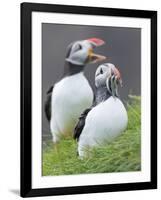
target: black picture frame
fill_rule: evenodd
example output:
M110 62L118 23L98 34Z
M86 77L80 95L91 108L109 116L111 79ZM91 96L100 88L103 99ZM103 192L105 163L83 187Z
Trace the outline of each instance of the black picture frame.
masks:
M93 7L74 6L56 5L48 4L26 3L22 3L21 6L21 142L21 191L20 193L22 197L32 197L37 196L58 195L73 194L90 193L107 192L118 191L141 190L144 189L157 189L157 12L155 11L134 10L124 9L103 8ZM143 18L147 18L151 20L151 180L150 182L128 183L116 184L84 186L65 187L51 188L43 188L32 189L32 167L31 169L32 163L31 157L32 151L32 132L31 128L32 126L31 122L32 116L32 104L31 99L32 91L32 81L31 77L32 69L31 63L32 57L32 38L31 34L32 12L41 12L69 13L79 14L94 15L115 16L128 17Z

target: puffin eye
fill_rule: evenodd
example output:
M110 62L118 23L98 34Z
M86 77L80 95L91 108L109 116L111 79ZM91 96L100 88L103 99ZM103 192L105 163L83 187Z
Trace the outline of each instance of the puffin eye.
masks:
M100 72L100 74L103 74L103 71L101 67Z
M82 49L82 46L79 44L77 44L76 52L77 51L78 51Z

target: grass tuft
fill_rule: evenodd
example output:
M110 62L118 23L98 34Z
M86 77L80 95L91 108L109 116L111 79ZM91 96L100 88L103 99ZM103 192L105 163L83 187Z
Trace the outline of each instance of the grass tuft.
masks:
M140 97L136 96L129 95L129 100L126 104L128 112L128 126L126 131L122 135L115 139L112 143L96 148L92 150L92 154L89 158L82 160L77 156L77 143L71 138L65 139L60 141L60 142L57 146L57 151L55 150L52 142L48 141L43 149L43 176L59 175L80 174L117 172L137 171L141 170L141 156L140 152L141 148L141 139L140 135L141 127L141 111L140 107L141 99Z

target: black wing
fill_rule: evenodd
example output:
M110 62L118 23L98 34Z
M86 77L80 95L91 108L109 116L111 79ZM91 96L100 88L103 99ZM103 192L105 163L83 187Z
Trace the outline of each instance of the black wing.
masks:
M51 86L47 92L47 97L45 103L45 112L47 120L50 121L51 117L51 100L53 88L53 86Z
M86 117L89 112L92 108L91 106L90 108L86 109L81 115L79 118L79 120L76 126L75 125L74 134L73 136L75 140L76 139L78 141L82 131L85 125L85 123Z

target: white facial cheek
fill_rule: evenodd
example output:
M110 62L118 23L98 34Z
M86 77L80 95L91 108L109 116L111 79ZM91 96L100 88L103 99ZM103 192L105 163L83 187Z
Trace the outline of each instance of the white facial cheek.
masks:
M106 74L106 78L109 78L111 75L111 69L108 68Z
M101 78L103 82L107 77L107 73L104 73Z
M100 84L99 82L100 82L99 76L97 76L95 80L95 84L97 88Z
M84 60L82 55L81 52L76 52L72 55L71 59L72 57L72 60L77 61L81 63L83 63Z
M85 61L87 59L88 53L86 50L81 50L80 53L82 57L83 60Z

